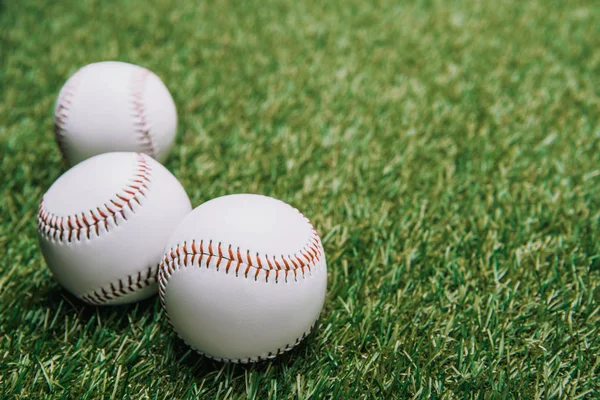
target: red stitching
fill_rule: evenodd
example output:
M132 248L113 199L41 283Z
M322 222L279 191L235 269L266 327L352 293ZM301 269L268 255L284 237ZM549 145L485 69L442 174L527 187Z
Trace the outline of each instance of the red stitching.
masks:
M98 206L95 211L100 215L100 219L94 214L94 210L90 210L90 214L94 222L90 223L82 212L80 216L76 214L60 217L49 212L44 206L44 199L40 203L38 214L38 229L40 233L56 241L62 241L71 242L74 233L78 241L80 240L81 230L87 230L86 237L90 238L89 232L93 230L98 237L100 234L99 225L103 223L105 228L108 232L108 220L113 219L117 224L117 214L121 215L125 220L124 208L129 207L133 213L132 200L140 204L136 194L146 195L141 189L127 198L116 193L116 197L123 202L117 202L112 199L107 202L113 204L116 209L109 208L107 204L103 204L107 212L103 212ZM142 175L145 181L150 182L151 174L151 170L142 154L137 153L137 171L144 171Z
M138 140L144 152L150 155L151 157L156 158L157 149L155 143L153 143L150 131L151 128L148 122L146 115L144 100L144 90L147 78L153 73L146 69L142 69L142 71L134 74L131 85L132 85L132 110L136 119L134 123L135 129L138 135Z
M135 281L133 279L134 275L129 275L125 278L118 280L118 287L116 288L114 283L110 283L108 290L105 288L100 288L80 296L81 299L93 305L101 305L119 297L129 294L146 287L155 282L158 270L157 266L147 268L145 275L142 275L142 272L138 272Z
M240 265L246 265L245 276L247 277L250 268L254 268L258 271L267 271L275 269L267 256L262 257L257 252L256 257L258 266L253 264L249 249L246 253L248 263L242 259L240 251L238 247L236 258L231 248L231 245L227 246L227 251L223 251L221 242L215 248L211 239L205 252L204 249L204 241L200 240L198 248L194 239L189 247L185 241L181 246L177 245L169 250L163 262L165 264L179 264L179 260L183 259L183 264L187 264L187 256L191 254L192 258L199 255L201 261L203 256L208 256L206 263L208 267L213 257L216 259L217 270L223 260L227 261L229 266L231 262L237 261L238 265L237 271ZM303 255L306 258L307 262L297 255L280 257L285 265L285 271L292 271L296 274L297 270L301 270L303 276L305 267L309 272L316 262L320 261L320 249L315 256L312 253L310 257ZM274 256L273 261L277 266L276 270L282 269L278 261ZM311 240L319 240L315 231L313 229Z
M232 263L236 261L235 274L239 277L239 271L241 266L245 264L244 277L247 278L251 268L256 270L254 277L256 281L261 271L265 271L265 281L268 282L271 270L275 270L275 282L279 283L279 271L282 269L277 259L273 256L273 261L278 268L274 269L267 255L265 255L266 264L270 268L266 268L262 266L264 262L258 253L256 257L258 261L259 266L255 266L248 263L244 264L241 255L240 248L237 249L237 258L234 254L229 244L227 247L227 252L223 252L221 243L218 244L216 252L213 249L212 240L209 241L208 252L204 252L204 242L202 239L197 246L196 240L192 240L191 246L187 247L187 242L184 242L182 246L178 245L168 251L160 264L159 279L159 293L161 302L165 308L164 297L164 292L168 279L175 271L180 269L180 259L186 267L188 264L187 259L188 255L191 255L191 264L194 265L196 256L198 259L198 266L202 266L202 262L203 256L207 256L206 267L208 268L213 257L217 257L216 268L218 271L223 260L228 261L224 272L229 273ZM307 264L299 257L294 254L294 257L288 256L294 268L290 267L285 257L281 257L286 266L285 272L285 282L287 282L289 273L293 272L294 276L294 280L298 280L298 269L304 279L307 268L309 272L321 258L321 250L320 239L314 228L311 231L311 241L319 244L318 251L316 249L316 254L304 255L307 260ZM164 268L166 275L162 272Z

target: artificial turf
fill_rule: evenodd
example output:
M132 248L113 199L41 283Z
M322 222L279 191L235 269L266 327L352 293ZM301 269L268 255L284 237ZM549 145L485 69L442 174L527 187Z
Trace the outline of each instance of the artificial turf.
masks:
M600 3L592 1L311 1L55 1L0 1L0 249L0 398L157 398L341 399L426 397L439 398L598 398L600 394ZM252 192L275 196L297 207L310 218L323 238L328 264L328 296L318 327L299 347L275 361L249 366L222 365L191 352L173 333L156 297L133 306L102 308L87 306L64 291L53 279L40 254L36 234L36 212L41 195L65 169L52 135L53 105L62 83L82 65L103 60L120 60L143 65L161 76L177 103L180 122L177 143L166 163L186 188L194 206L223 194Z

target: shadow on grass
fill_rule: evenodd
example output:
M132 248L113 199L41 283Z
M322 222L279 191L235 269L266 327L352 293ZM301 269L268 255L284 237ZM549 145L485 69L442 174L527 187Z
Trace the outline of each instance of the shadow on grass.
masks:
M291 350L274 359L255 363L242 364L226 363L215 361L198 353L183 342L176 334L167 322L163 311L160 307L157 297L153 296L140 302L126 305L114 306L93 306L85 303L64 289L55 281L48 279L40 286L32 296L28 296L22 301L25 309L52 310L53 314L48 319L59 321L51 329L51 335L64 336L64 321L78 320L81 326L97 325L103 329L109 329L117 335L127 335L133 321L141 321L143 317L147 320L140 326L159 322L161 331L164 335L154 350L162 353L176 365L178 372L174 375L181 374L187 376L190 380L195 380L200 377L225 373L232 380L244 380L247 374L258 373L271 375L274 379L284 373L286 369L298 362L302 362L307 353L307 346L311 345L313 336L318 333L318 327L306 338ZM76 341L81 338L76 335L71 338ZM11 323L19 324L20 318Z
M36 289L36 293L27 297L23 302L24 309L34 309L38 308L54 310L60 315L53 315L52 318L59 320L68 316L72 318L76 315L82 325L86 325L93 319L99 319L101 324L105 327L109 326L117 331L126 327L130 324L130 316L134 321L136 315L142 315L153 311L156 306L157 297L153 296L140 302L130 304L115 306L96 306L88 304L79 299L63 288L56 282L49 279L40 287Z

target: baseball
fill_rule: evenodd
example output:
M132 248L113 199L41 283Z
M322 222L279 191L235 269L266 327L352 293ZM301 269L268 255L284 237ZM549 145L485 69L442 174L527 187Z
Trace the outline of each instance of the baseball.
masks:
M87 65L70 77L60 91L55 107L54 130L57 143L64 158L72 165L97 154L120 151L132 151L145 153L162 162L166 157L174 142L177 126L177 117L175 105L169 91L160 79L152 72L142 67L122 62L100 62Z
M299 343L312 329L322 309L326 292L327 276L325 254L319 237L309 220L296 209L285 203L270 197L247 194L239 194L216 198L201 205L187 215L174 231L167 243L166 252L159 268L159 295L171 324L182 339L199 353L220 361L240 363L253 362L275 357Z
M55 277L66 289L85 302L96 305L113 305L134 302L150 296L156 292L156 272L169 236L183 217L191 211L191 204L181 184L167 169L144 153L103 153L84 161L64 173L43 196L38 213L38 227L40 247L47 264Z

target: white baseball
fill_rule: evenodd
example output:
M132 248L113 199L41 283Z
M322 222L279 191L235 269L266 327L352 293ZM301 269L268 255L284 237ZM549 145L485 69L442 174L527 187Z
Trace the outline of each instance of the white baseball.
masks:
M169 91L160 79L152 72L142 67L122 62L100 62L88 65L78 70L65 84L60 91L55 107L54 130L57 143L64 158L72 165L97 154L120 151L132 151L145 153L162 162L173 145L177 128L177 117L175 105Z
M190 201L179 181L162 165L144 153L104 153L88 159L72 168L62 175L43 196L38 213L38 230L41 249L48 266L58 281L78 298L95 305L110 305L134 302L150 296L156 292L155 276L169 236L183 217L191 211Z
M171 324L182 339L198 352L216 360L246 363L275 357L300 342L312 329L321 311L325 299L327 276L325 254L319 237L309 220L293 207L276 199L258 195L240 194L221 197L204 203L187 216L175 230L168 241L166 253L159 269L159 294Z

